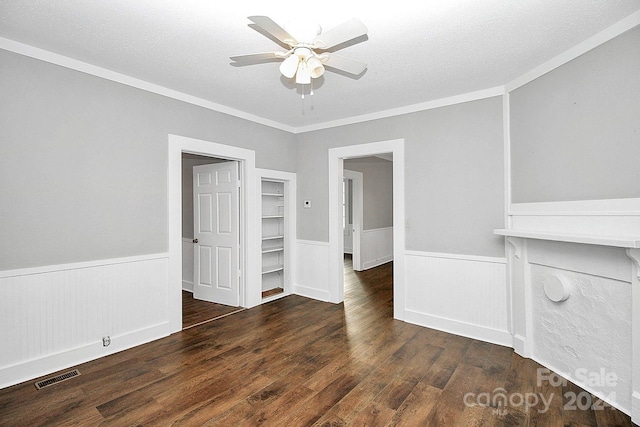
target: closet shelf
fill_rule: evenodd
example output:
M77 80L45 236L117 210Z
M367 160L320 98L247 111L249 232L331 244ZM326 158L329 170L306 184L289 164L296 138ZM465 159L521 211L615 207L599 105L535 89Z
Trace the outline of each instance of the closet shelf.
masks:
M281 271L283 271L284 267L281 265L275 265L271 266L263 266L262 269L262 273L263 275L266 274Z
M263 241L268 240L283 239L284 237L284 235L278 235L274 236L263 236L262 239Z
M273 247L263 248L262 251L263 254L268 253L280 252L284 251L284 247L283 246L279 246L277 247Z
M284 194L278 193L262 193L262 196L271 197L284 197Z

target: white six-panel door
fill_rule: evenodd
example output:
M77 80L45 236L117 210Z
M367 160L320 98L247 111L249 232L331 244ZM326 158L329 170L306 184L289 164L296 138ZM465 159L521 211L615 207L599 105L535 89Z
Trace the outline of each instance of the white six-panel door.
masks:
M232 306L239 306L239 198L238 163L233 161L193 167L194 213L194 293L194 298Z

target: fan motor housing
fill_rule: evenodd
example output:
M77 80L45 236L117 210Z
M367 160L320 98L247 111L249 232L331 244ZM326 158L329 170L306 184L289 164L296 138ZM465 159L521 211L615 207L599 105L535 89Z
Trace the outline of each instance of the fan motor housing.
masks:
M304 20L299 20L287 23L284 27L286 31L294 37L299 42L310 44L313 42L314 38L321 34L322 30L319 24L312 21Z

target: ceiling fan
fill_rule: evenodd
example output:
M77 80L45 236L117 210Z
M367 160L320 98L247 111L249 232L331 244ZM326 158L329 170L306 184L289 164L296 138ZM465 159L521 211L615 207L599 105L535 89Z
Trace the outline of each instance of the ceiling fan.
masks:
M355 18L345 22L336 27L324 32L318 24L310 22L295 22L287 25L283 28L267 16L251 16L247 18L264 31L285 45L289 47L289 51L281 52L277 51L235 56L229 58L237 63L253 63L265 60L281 59L280 72L287 78L295 78L295 83L302 85L310 83L312 78L317 78L323 75L326 67L345 72L355 76L359 75L368 67L364 63L347 58L328 51L337 46L367 34L367 29L365 25Z

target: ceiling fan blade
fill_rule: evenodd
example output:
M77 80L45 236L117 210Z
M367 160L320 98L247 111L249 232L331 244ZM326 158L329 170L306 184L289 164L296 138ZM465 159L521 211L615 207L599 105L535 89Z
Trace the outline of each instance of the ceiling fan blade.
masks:
M334 54L328 54L327 58L322 60L323 64L328 67L343 71L355 75L360 75L367 68L367 64L357 61L341 56Z
M284 58L280 52L266 52L264 53L260 53L240 55L230 57L231 60L238 62L253 62L267 60Z
M350 20L321 34L314 39L314 45L320 49L328 49L337 45L367 34L368 30L366 26L362 22L355 18Z
M294 46L297 42L295 38L289 34L286 30L276 23L270 18L266 16L250 16L247 18L267 32L282 42L291 46Z

